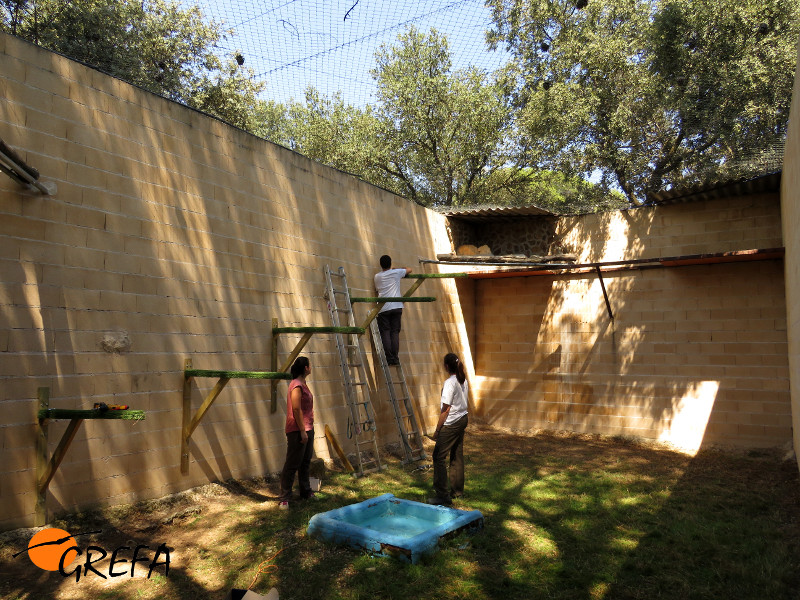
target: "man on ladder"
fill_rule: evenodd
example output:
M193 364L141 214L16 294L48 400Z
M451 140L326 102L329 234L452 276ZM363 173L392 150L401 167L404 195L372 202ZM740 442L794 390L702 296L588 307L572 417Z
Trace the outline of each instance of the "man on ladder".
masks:
M377 315L378 326L388 365L399 365L399 336L401 329L401 323L403 304L399 302L386 302ZM380 259L381 271L374 276L374 282L378 297L401 297L400 281L413 271L412 269L403 267L397 268L392 268L391 256L383 255Z

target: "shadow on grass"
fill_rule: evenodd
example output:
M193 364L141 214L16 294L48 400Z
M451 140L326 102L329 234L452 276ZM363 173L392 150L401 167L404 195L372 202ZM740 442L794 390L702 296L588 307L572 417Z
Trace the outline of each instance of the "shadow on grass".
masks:
M328 473L320 500L295 503L288 511L279 510L274 502L276 482L218 484L224 492L215 509L195 515L178 507L181 517L132 537L130 531L143 531L143 511L134 512L133 530L119 525L119 519L91 520L70 517L57 526L103 529L103 541L139 539L145 544L183 533L169 576L95 591L98 598L162 598L168 600L220 599L232 588L249 589L264 594L275 585L282 599L401 599L624 599L679 598L795 599L800 588L800 489L796 465L769 454L747 456L705 451L692 458L663 449L586 436L519 436L475 428L466 436L466 497L456 502L456 508L481 510L485 518L485 530L473 536L462 535L441 543L439 551L414 566L317 541L305 535L312 515L389 492L410 500L423 500L431 491L432 471L390 460L388 470L357 480L344 473ZM36 578L1 587L4 598L77 598L90 596L65 593L75 582L36 574ZM1 554L0 573L7 574L5 554Z

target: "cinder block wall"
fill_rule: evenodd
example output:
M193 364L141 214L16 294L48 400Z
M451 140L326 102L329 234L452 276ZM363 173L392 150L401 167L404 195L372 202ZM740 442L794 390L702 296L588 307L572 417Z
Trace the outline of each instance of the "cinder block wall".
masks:
M476 394L482 414L491 423L519 429L559 429L617 435L633 435L669 442L690 451L708 443L741 446L777 446L791 439L791 412L782 260L609 272L603 275L614 319L610 319L596 274L534 276L477 280L476 285ZM579 255L582 263L781 247L780 203L777 194L728 199L560 219L556 236L561 243Z
M0 34L0 136L59 190L54 197L27 190L0 174L0 382L0 529L32 524L35 500L35 427L38 387L50 387L50 407L81 409L98 402L124 404L147 411L142 422L84 421L51 484L48 502L49 513L94 504L113 504L160 496L211 481L279 471L284 458L285 381L279 385L277 413L269 413L270 383L254 380L231 380L191 438L189 475L180 474L183 367L188 357L198 369L269 370L271 319L286 326L330 325L324 293L323 266L344 267L355 295L373 295L372 280L381 253L392 254L396 264L418 269L417 259L450 250L443 217L407 201L217 121L11 37ZM435 416L441 379L440 357L449 350L460 352L461 315L454 281L431 280L419 292L439 298L438 303L407 306L402 340L411 391L424 418ZM316 397L316 453L329 457L322 426L328 423L348 452L347 417L335 344L330 336L314 336L306 349L314 368L310 383ZM395 426L384 394L374 397L382 443L396 440ZM196 411L216 380L194 379L192 407ZM64 420L49 423L50 454L68 425ZM279 357L283 360L300 336L281 336Z
M796 72L785 151L781 193L784 237L786 248L785 272L788 325L788 348L791 377L791 390L793 414L794 448L800 462L800 68ZM800 64L800 43L798 43L798 64Z

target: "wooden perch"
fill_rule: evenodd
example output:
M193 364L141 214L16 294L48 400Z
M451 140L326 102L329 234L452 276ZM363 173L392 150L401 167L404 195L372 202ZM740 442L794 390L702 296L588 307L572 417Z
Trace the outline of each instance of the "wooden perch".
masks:
M49 484L61 463L81 424L84 419L111 420L141 420L145 418L145 412L140 410L56 409L49 408L49 388L41 386L38 390L39 409L37 413L36 472L36 487L35 526L42 526L47 522L46 507L46 497ZM48 458L48 419L71 419L52 456Z

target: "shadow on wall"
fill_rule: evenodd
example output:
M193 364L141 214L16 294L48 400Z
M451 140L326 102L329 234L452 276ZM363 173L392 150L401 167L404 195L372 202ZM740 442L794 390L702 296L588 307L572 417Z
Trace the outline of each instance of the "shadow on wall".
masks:
M604 274L615 319L611 322L596 276L564 275L480 280L478 286L477 392L481 411L487 422L523 430L546 429L635 436L664 441L693 452L707 443L753 446L778 446L789 440L789 403L781 261L632 271ZM761 292L756 298L742 289L742 280Z
M435 254L427 211L388 193L178 105L150 95L32 46L31 70L41 66L53 74L68 72L71 79L96 81L97 86L75 87L82 102L61 102L58 117L43 119L46 109L13 94L24 86L9 82L9 99L44 130L9 142L28 153L49 172L62 172L57 198L14 194L27 227L15 234L20 260L2 284L14 302L1 305L8 323L15 323L7 344L9 353L20 361L13 386L21 399L5 413L13 418L14 455L23 457L13 484L15 494L3 498L3 513L20 519L32 512L33 427L37 386L50 386L51 407L90 408L94 402L123 403L147 412L142 423L84 423L51 484L48 505L52 513L102 499L119 502L164 495L205 482L279 470L285 447L283 431L285 383L279 386L279 411L269 413L270 382L236 380L229 383L194 433L190 447L193 464L189 476L179 475L184 359L192 357L195 369L269 370L271 319L283 325L328 325L322 265L345 266L352 287L370 291L379 254L389 253L399 262L414 265L417 255ZM331 337L314 337L306 352L319 367L313 389L319 401L317 418L343 436L346 421L337 358ZM192 407L195 412L217 380L192 380ZM61 157L41 145L55 134L45 128L65 123ZM443 308L415 308L421 323L445 322L436 315ZM64 422L50 426L51 454L65 427ZM429 364L436 351L420 345L414 359ZM279 351L284 357L300 337L282 336ZM129 340L123 345L101 343L111 334ZM445 323L433 336L440 340L449 334ZM408 333L407 340L428 336Z

